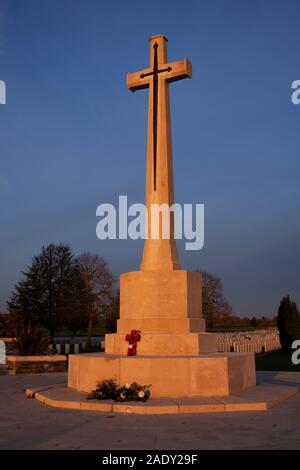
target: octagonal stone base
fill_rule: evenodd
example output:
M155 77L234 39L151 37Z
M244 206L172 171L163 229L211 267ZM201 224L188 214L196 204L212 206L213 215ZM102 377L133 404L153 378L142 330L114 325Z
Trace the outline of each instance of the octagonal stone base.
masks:
M152 384L151 391L151 397L194 397L227 396L256 385L254 354L250 353L217 353L198 355L168 356L138 356L130 357L122 355L112 355L100 353L89 353L91 354L69 355L69 362L68 386L79 391L88 392L95 388L98 381L113 378L121 385L128 383L137 382L144 385Z

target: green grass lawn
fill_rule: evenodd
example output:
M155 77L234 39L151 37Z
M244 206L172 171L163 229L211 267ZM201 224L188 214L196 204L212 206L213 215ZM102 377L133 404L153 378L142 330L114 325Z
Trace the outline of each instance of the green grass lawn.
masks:
M300 372L300 365L294 365L291 360L292 353L285 353L279 350L269 352L259 353L255 355L256 365L256 369L259 371L287 371Z

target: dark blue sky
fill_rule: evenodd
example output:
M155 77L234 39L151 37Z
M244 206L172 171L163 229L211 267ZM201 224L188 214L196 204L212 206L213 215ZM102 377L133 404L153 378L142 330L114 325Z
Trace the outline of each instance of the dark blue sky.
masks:
M225 293L238 314L274 314L282 294L289 293L300 303L300 132L300 107L291 104L291 82L300 78L300 0L236 0L170 1L30 0L0 0L0 79L7 83L7 104L0 107L0 206L1 220L0 243L0 308L4 309L10 291L21 276L21 272L42 245L52 241L69 243L77 253L84 249L93 250L106 257L115 273L138 269L141 258L142 243L127 241L98 241L95 234L97 205L103 202L115 202L120 194L127 194L131 203L144 201L147 103L147 90L130 93L125 84L126 73L148 66L148 37L163 33L168 37L169 61L188 56L193 65L193 79L171 84L171 95L176 201L205 203L205 248L197 252L186 252L180 243L180 257L184 267L206 269L222 276Z

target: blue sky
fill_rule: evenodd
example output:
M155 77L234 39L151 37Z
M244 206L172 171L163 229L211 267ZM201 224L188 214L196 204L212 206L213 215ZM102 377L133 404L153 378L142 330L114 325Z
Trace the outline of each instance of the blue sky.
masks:
M171 99L176 202L205 203L205 247L199 252L186 252L180 243L180 256L183 267L205 269L222 277L225 293L237 314L275 314L281 295L290 293L300 305L300 162L299 157L300 131L300 107L291 103L291 82L300 78L299 29L300 1L254 0L153 1L39 0L0 0L0 80L5 80L7 87L7 104L0 106L0 209L1 219L0 242L0 309L4 309L10 292L34 253L38 253L42 245L53 241L69 243L77 254L84 249L95 251L107 259L115 273L138 269L141 258L142 243L130 241L99 241L95 234L97 205L103 202L115 202L120 194L127 194L130 203L143 202L145 189L145 160L147 113L147 91L143 90L132 94L126 89L125 74L148 66L148 37L161 33L168 36L169 61L189 57L193 65L193 79L171 84Z

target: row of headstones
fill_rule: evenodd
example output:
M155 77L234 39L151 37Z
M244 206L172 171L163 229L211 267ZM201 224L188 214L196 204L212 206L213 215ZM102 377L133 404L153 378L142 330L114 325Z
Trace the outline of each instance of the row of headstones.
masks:
M77 354L86 352L87 347L87 343L85 342L81 342L83 343L62 343L50 344L49 346L49 350L58 354L66 354L64 355L73 354ZM103 341L99 341L99 348L102 349L103 347Z
M267 335L263 335L243 336L234 337L230 336L219 336L218 340L219 344L219 352L252 352L256 353L269 351L276 350L281 348L279 337L277 334L271 334Z

